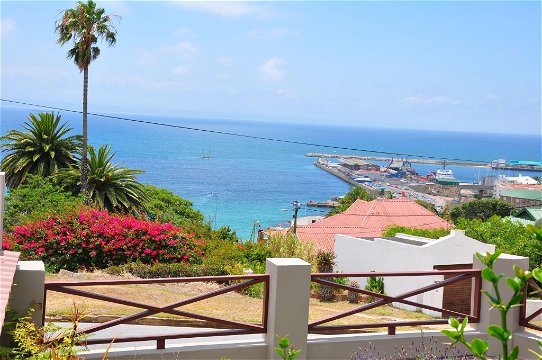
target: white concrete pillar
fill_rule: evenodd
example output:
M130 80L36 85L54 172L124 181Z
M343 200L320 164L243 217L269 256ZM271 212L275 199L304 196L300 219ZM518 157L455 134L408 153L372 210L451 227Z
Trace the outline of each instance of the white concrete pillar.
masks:
M501 254L498 259L494 262L493 269L497 275L504 274L503 278L499 284L499 291L504 302L511 298L513 291L505 282L505 277L515 277L513 266L516 265L526 270L529 268L529 258L507 254ZM488 326L494 324L501 325L500 312L496 309L491 309L487 296L482 294L481 298L480 315L480 322L472 326L477 330L485 333ZM508 312L507 321L507 328L512 334L521 329L519 323L520 307L514 307ZM500 342L494 338L488 335L487 339L489 343L489 355L495 355L502 353L502 347ZM482 289L487 291L494 296L495 292L492 284L482 279ZM485 265L480 262L475 256L472 264L474 269L484 269Z
M31 306L35 306L35 310L32 317L35 324L42 325L42 316L44 304L44 290L45 274L44 263L41 261L18 261L17 268L14 276L9 305L20 315L26 315Z
M5 181L5 174L4 172L0 172L0 250L3 250L3 228L4 208L4 201Z
M279 355L275 353L274 348L278 346L278 338L287 336L294 349L302 351L297 359L307 359L307 353L308 316L310 293L310 287L311 265L303 260L295 258L267 258L266 263L266 272L270 275L269 294L268 324L266 338L269 354L268 359L280 359Z

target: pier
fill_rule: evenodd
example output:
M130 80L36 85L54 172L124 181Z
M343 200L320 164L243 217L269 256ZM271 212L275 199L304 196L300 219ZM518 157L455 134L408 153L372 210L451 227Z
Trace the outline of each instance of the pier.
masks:
M485 167L490 168L492 164L483 162L471 162L455 160L429 159L415 158L408 158L408 162L413 163L426 164L449 165L463 166L478 167ZM393 158L389 157L368 156L332 154L320 153L308 153L304 155L308 157L327 158L337 158L352 159L380 161L385 162L389 162L393 160Z
M373 194L377 195L381 192L373 188L357 182L352 179L349 175L342 171L338 169L327 166L319 161L317 161L314 165L323 170L339 178L344 181L353 186L359 187Z

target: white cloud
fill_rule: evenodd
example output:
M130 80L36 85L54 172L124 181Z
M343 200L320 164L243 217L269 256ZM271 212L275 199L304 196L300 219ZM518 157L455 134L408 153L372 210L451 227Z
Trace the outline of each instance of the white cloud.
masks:
M0 20L0 36L3 38L7 36L9 34L15 31L16 25L16 24L15 20L9 18L5 18Z
M128 1L112 0L105 0L106 4L107 2L107 7L108 13L118 15L122 15L120 16L130 13L130 8L128 4Z
M285 74L283 67L286 63L284 59L275 57L269 59L262 64L259 69L261 77L265 80L272 81L277 81L283 79Z
M182 37L196 37L196 35L190 28L186 27L182 27L180 28L174 32L174 35Z
M268 14L268 9L261 5L257 5L251 2L210 1L174 1L173 4L184 8L218 15L226 17L238 17L248 15L264 15Z
M275 93L284 97L289 98L295 98L299 95L297 93L291 90L285 89L280 88L275 91Z
M198 54L199 52L199 48L189 41L183 41L173 48L180 51L184 54L189 56L193 56Z
M158 59L158 57L156 53L152 51L148 50L144 48L137 48L133 51L135 52L134 56L134 60L136 64L143 67L147 67L152 65L156 63Z
M247 36L258 39L276 39L294 36L298 35L286 27L276 27L268 30L255 29L249 32Z
M401 99L401 103L408 104L412 104L416 105L421 104L447 105L456 105L464 103L459 100L451 98L452 97L442 95L432 96L423 96L417 95L415 96L411 96Z
M218 64L223 67L229 67L233 66L234 62L232 58L227 56L219 56L218 60Z
M484 98L485 101L488 102L493 102L499 100L499 97L495 96L496 95L489 93L491 94L486 95Z
M173 70L173 74L180 76L184 76L189 74L190 72L190 68L187 66L183 65L179 65Z

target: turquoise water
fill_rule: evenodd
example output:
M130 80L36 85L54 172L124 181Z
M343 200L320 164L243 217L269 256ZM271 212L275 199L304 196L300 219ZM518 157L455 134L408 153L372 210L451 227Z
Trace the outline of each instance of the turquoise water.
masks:
M249 238L255 221L259 221L264 227L286 222L292 217L291 201L326 200L333 196L343 195L348 189L348 185L314 166L315 159L303 156L308 152L365 154L363 152L339 150L238 137L89 116L89 141L91 145L111 144L116 154L115 159L126 166L144 170L138 181L166 188L191 201L216 226L228 225L244 238ZM490 161L496 159L541 161L541 136L423 131L330 126L316 126L304 124L285 124L216 120L186 119L167 117L128 115L118 115L134 119L272 138L352 148L471 160ZM30 112L39 112L40 109L1 107L1 133L20 127ZM462 181L473 181L479 177L496 173L491 170L451 166L455 176ZM80 114L61 112L62 116L76 131L80 131ZM424 174L437 169L437 165L413 165L419 173ZM315 209L300 209L300 216L319 214ZM202 155L210 154L212 159L202 159Z

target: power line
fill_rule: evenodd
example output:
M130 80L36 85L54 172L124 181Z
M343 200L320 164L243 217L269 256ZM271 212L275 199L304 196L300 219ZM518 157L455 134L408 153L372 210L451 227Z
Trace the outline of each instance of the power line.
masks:
M125 117L88 112L88 115L119 120L123 121L153 125L202 132L238 137L243 138L293 144L307 146L341 150L352 151L395 156L422 158L437 160L468 162L480 163L487 161L475 160L470 160L454 158L449 158L421 155L365 149L361 149L355 148L313 143L282 139L235 133L231 132L199 128L165 123L134 119ZM16 104L55 110L82 114L82 111L30 103L7 99L0 99L0 101Z

